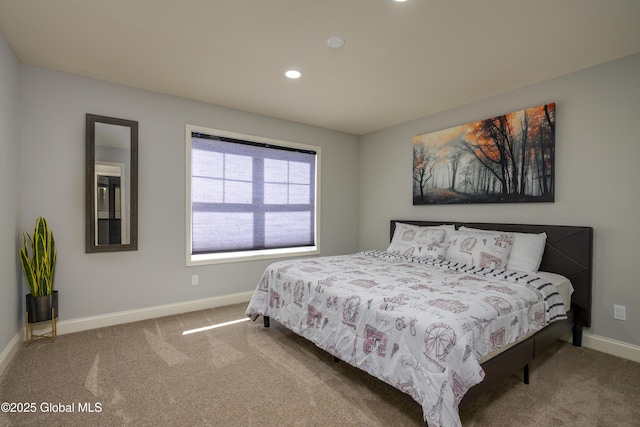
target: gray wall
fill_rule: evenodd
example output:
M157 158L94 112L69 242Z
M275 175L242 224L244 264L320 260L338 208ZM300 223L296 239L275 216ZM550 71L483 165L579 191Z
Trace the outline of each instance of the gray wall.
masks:
M359 249L384 249L388 244L389 222L391 218L579 225L594 226L594 281L592 334L640 346L640 297L637 265L640 230L636 223L640 215L640 142L638 136L638 122L640 118L640 54L446 111L361 137L360 181ZM412 206L412 137L418 135L550 102L556 102L556 202L549 204L500 204ZM627 322L613 320L613 304L626 305Z
M20 80L20 64L12 49L0 32L0 220L0 355L22 325L22 292L19 285L21 272L19 264L18 248L20 244L20 182L19 178L20 140L19 136Z
M269 261L256 261L193 267L186 267L185 242L185 124L190 124L318 146L322 149L321 247L323 255L350 253L357 249L357 202L358 140L355 136L228 109L26 65L21 65L21 136L22 225L31 227L38 215L45 216L54 232L58 248L56 287L60 292L60 321L250 291L254 290L261 275ZM85 254L84 247L85 112L139 121L139 206L138 251L129 252ZM199 274L199 286L191 286L191 274Z

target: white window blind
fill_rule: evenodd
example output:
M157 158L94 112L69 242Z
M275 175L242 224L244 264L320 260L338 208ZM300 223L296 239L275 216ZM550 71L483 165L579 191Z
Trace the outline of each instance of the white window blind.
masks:
M191 136L191 255L270 250L284 248L307 248L316 246L316 150L232 138L192 131Z

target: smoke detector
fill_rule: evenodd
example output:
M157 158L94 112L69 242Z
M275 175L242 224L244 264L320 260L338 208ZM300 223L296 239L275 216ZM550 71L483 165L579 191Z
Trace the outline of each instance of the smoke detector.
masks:
M342 37L336 36L331 36L327 41L327 45L332 48L338 48L342 47L345 43L345 41Z

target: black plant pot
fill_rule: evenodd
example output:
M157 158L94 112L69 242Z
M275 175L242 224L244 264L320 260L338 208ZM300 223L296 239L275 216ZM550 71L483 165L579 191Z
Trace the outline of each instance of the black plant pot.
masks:
M28 317L28 323L35 323L45 321L52 320L51 313L51 308L54 308L55 317L58 318L58 291L53 291L53 293L49 295L37 297L33 297L30 293L26 295L26 306Z

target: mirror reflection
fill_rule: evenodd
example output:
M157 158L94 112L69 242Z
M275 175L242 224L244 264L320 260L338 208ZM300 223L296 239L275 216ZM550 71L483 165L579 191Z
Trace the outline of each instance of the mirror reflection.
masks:
M115 251L120 250L137 250L137 122L127 120L87 114L87 248L87 252Z

